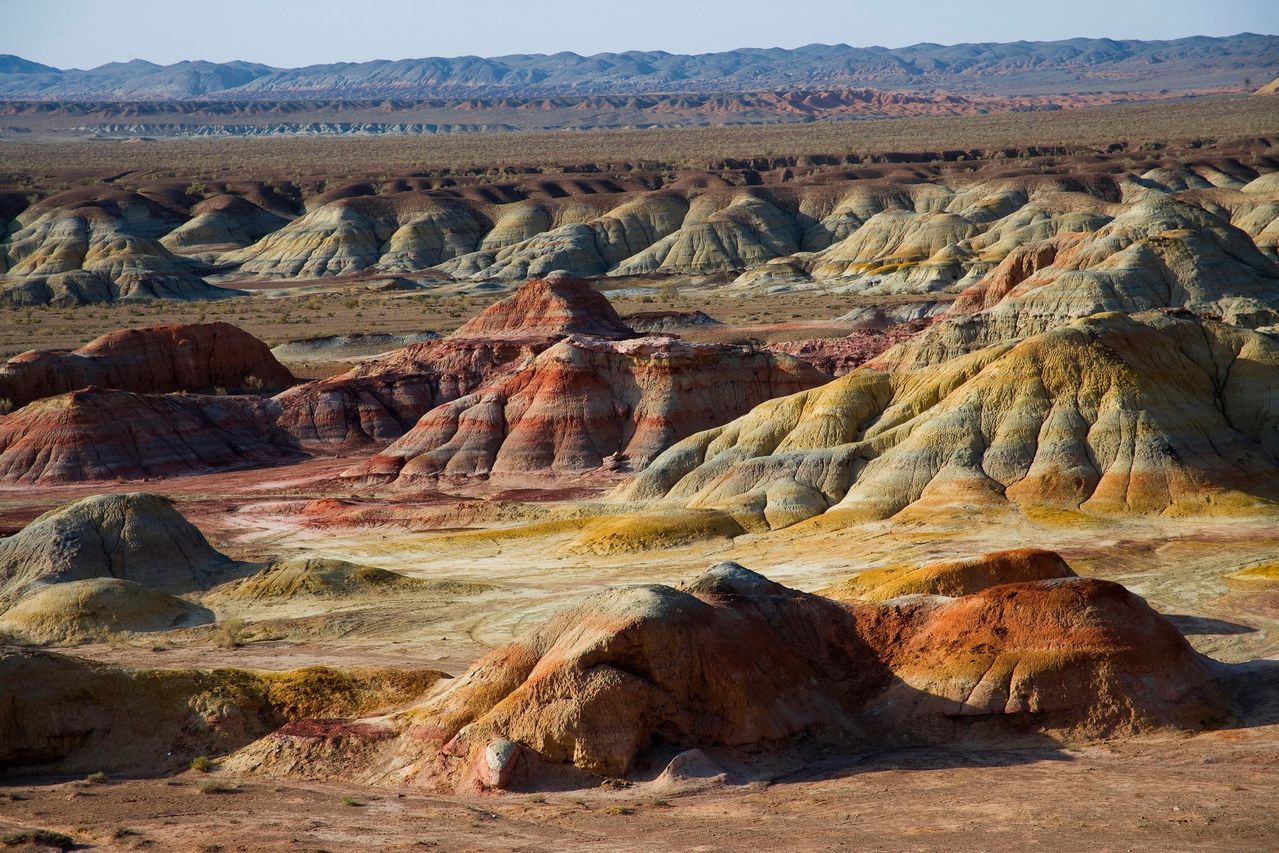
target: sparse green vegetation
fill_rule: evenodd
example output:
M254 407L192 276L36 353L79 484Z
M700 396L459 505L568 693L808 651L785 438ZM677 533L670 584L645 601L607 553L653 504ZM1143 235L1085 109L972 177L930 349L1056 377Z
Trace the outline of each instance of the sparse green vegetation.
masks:
M209 773L214 769L215 765L208 757L203 755L193 758L190 765L192 770L204 773Z

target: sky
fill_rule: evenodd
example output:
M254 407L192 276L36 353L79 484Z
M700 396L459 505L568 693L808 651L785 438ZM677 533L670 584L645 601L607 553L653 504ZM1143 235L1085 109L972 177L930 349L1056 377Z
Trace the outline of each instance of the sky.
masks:
M662 49L674 53L702 53L745 47L795 47L815 42L898 47L921 42L954 43L980 41L1052 40L1079 36L1156 39L1249 32L1279 33L1279 0L1067 0L1048 4L1039 0L783 0L622 0L202 0L0 0L0 51L55 66L84 68L137 58L165 64L189 58L221 62L239 59L286 67L342 61L569 51L586 54L610 51Z

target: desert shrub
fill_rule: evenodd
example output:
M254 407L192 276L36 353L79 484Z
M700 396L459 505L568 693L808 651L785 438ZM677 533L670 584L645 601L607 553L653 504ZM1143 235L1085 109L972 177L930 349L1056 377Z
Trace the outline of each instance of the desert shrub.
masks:
M217 643L220 647L229 649L241 647L244 639L243 633L245 624L243 619L232 617L219 622L217 628Z
M65 834L46 829L29 829L5 835L3 839L4 845L8 847L35 846L66 850L72 849L78 846L73 838Z
M206 756L201 755L192 759L190 765L192 769L203 773L207 773L214 769L214 763Z

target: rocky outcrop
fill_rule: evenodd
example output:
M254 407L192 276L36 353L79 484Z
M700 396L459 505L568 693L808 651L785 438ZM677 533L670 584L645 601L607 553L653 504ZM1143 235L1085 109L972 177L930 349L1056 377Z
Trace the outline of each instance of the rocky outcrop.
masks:
M214 392L278 391L295 383L292 374L278 362L264 343L234 326L222 322L205 324L174 324L116 331L102 336L71 353L33 350L12 358L0 368L0 397L8 400L11 407L17 408L35 400L93 386L144 393L193 392Z
M710 326L721 325L719 321L701 311L680 311L673 310L641 312L621 317L626 325L637 332L645 334L660 334L676 332L680 330Z
M189 395L147 395L92 387L40 400L0 419L0 483L42 484L165 477L280 463L302 457L296 441L276 424L281 409L273 401L254 398Z
M633 337L635 333L619 317L609 301L587 281L561 272L553 272L545 278L527 283L509 297L493 304L457 329L450 337L462 339L511 338L558 338L573 334L615 339Z
M734 563L722 563L680 588L644 584L592 595L514 643L488 654L441 694L406 712L369 722L382 736L353 755L304 734L278 733L240 752L229 764L237 769L372 781L412 779L465 790L513 786L536 787L552 767L568 764L594 775L625 776L653 743L679 748L773 749L813 742L855 749L962 741L974 737L1047 732L1079 738L1168 727L1199 728L1224 716L1224 698L1209 669L1171 624L1118 584L1077 578L996 586L962 598L916 597L885 603L842 603L788 589Z
M839 377L844 375L896 345L909 340L922 331L931 323L930 318L891 325L881 329L869 329L858 331L841 338L824 338L776 343L765 347L768 351L792 356L808 363L829 376Z
M168 498L141 492L87 497L45 513L14 535L0 541L0 603L9 603L33 587L105 578L126 581L151 589L174 594L204 589L243 573L243 566L213 548L201 533L174 506Z
M927 370L893 374L863 367L821 388L762 404L743 418L678 442L618 493L625 501L661 499L682 506L721 509L749 528L784 526L833 508L854 518L886 518L912 506L928 512L969 512L1012 505L1102 513L1224 513L1257 511L1279 498L1279 409L1271 390L1279 381L1279 346L1272 338L1180 312L1154 312L1134 317L1113 313L1087 318L1017 344L995 345ZM800 509L773 514L774 504Z
M820 591L820 595L837 600L886 601L906 595L937 595L951 597L970 595L1002 584L1031 582L1076 577L1075 573L1059 555L1051 551L1029 548L995 552L968 559L947 561L919 566L890 566L866 570L843 581Z
M392 477L405 484L419 477L443 474L562 473L596 469L607 460L619 466L641 468L677 440L748 409L766 399L822 384L828 378L800 361L744 347L686 343L670 337L648 337L617 341L574 334L540 354L527 367L424 414L412 431L371 459L345 473L348 477Z
M590 334L612 339L633 336L606 299L586 282L561 275L527 283L509 297L493 304L445 339L416 344L363 363L345 374L299 386L277 397L283 409L281 424L304 443L347 445L395 439L403 435L430 409L468 394L491 380L524 367L532 358L568 334Z

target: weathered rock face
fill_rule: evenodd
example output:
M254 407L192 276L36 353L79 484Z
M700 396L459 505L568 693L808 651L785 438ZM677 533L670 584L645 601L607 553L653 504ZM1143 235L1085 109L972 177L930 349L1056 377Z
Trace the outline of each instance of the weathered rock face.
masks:
M187 395L146 395L93 387L37 401L0 419L0 482L41 484L175 476L294 460L302 455L295 439L276 424L281 409L273 401L254 398Z
M33 585L62 583L112 577L169 593L182 593L207 588L237 575L242 566L213 548L196 527L181 515L168 498L141 492L88 497L43 514L18 533L0 541L0 602L10 602Z
M746 410L764 400L821 384L828 378L801 361L745 347L686 343L670 337L644 337L619 342L574 334L542 353L524 369L426 413L405 436L365 463L346 472L348 476L394 477L404 484L419 477L441 474L469 475L497 473L562 473L596 469L608 456L640 469L678 439Z
M785 588L734 563L721 563L682 588L653 585L619 588L591 596L520 640L485 657L440 695L391 720L390 740L368 754L359 779L427 777L436 783L506 785L523 772L534 786L540 763L567 764L601 775L625 775L641 752L655 741L677 748L786 746L805 739L856 747L948 742L969 737L1045 731L1092 736L1170 726L1196 728L1222 716L1225 701L1210 672L1173 626L1116 583L1081 579L1001 585L962 598L918 597L882 604L845 604ZM230 762L240 769L290 768L312 776L351 771L351 762L328 771L316 740L280 733L248 748Z
M153 238L159 235L118 203L43 208L34 212L34 220L19 219L23 227L4 243L5 260L0 266L0 303L17 306L50 304L63 306L143 299L207 300L231 296L237 292L210 285L190 271L186 264Z
M92 386L148 393L229 391L236 394L248 391L277 391L292 385L295 380L289 371L278 362L264 343L234 326L222 322L205 324L174 324L111 332L72 352L29 351L11 359L0 368L0 396L16 408L34 400Z
M284 411L280 423L303 442L342 445L391 440L402 436L430 409L463 396L498 377L522 368L535 356L569 334L590 334L613 339L633 336L607 300L585 281L559 275L526 283L511 296L491 305L444 340L417 343L378 359L368 361L342 375L298 386L277 397Z
M818 496L793 512L775 514L785 525L834 507L857 517L886 518L914 504L921 510L966 512L1011 504L1104 513L1221 513L1254 511L1279 498L1279 401L1270 390L1279 384L1279 346L1272 338L1180 312L1154 312L1133 318L1119 314L1101 314L1019 343L993 346L927 370L894 375L863 368L818 389L765 403L744 417L676 444L618 493L623 500L665 499L680 506L721 508L747 527L778 526L769 507L776 502L797 505L795 495Z
M1017 549L990 553L968 559L947 561L920 566L892 566L864 571L842 582L820 591L820 595L837 600L885 601L905 595L938 595L955 597L973 594L1001 584L1018 583L1077 577L1069 565L1056 553L1040 549Z

